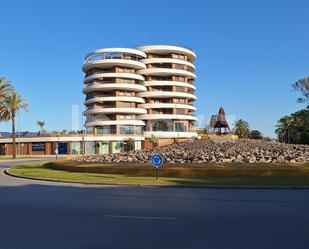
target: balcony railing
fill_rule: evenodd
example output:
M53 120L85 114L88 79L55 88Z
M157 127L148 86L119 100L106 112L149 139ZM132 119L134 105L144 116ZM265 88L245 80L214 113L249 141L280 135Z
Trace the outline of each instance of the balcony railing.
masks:
M116 52L112 53L111 52L107 52L105 53L99 53L92 55L87 58L86 59L84 63L92 62L95 61L100 60L117 59L121 59L138 61L143 58L137 55L125 53Z

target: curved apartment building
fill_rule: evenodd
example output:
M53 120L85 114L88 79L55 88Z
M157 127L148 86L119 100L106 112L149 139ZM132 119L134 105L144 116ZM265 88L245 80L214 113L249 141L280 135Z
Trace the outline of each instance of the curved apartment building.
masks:
M147 114L141 115L138 117L146 122L144 135L147 139L153 135L160 139L190 138L197 135L192 130L193 122L197 120L192 114L196 109L193 104L196 99L194 94L195 88L193 83L196 78L195 74L195 66L192 64L196 57L195 53L188 49L174 46L158 45L138 47L138 49L146 53L147 58L141 60L147 68L138 70L139 74L144 76L145 80L145 85L148 91L138 93L138 96L143 97L146 103L139 105L147 110Z
M137 117L146 113L146 110L138 105L145 103L145 100L141 97L137 96L137 93L146 91L144 84L144 77L136 72L145 68L145 64L140 61L146 57L146 54L140 50L125 48L109 48L107 49L100 49L92 52L86 55L83 70L85 72L84 87L83 91L86 96L84 104L86 108L84 112L86 119L85 125L89 133L111 135L114 141L112 147L112 151L117 152L121 150L121 145L118 141L125 141L130 138L136 141L135 145L136 149L141 147L141 142L144 138L143 133L145 123Z
M89 133L98 134L107 134L113 137L115 141L125 141L130 138L136 141L135 148L142 147L140 141L154 136L161 140L181 139L195 137L196 133L192 131L193 123L196 119L192 114L196 109L193 104L196 99L194 93L195 67L193 63L196 56L194 52L182 47L159 45L137 47L136 49L124 48L109 48L96 50L86 55L83 70L85 72L84 87L83 91L86 96L85 104L86 108L84 112L86 119L85 125Z

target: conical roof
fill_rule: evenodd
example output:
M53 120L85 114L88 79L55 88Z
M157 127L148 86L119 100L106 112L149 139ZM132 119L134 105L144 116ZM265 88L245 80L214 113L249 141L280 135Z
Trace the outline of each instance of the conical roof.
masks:
M229 126L226 119L225 112L223 107L222 106L219 110L219 114L217 118L217 121L214 126L216 128L229 128Z

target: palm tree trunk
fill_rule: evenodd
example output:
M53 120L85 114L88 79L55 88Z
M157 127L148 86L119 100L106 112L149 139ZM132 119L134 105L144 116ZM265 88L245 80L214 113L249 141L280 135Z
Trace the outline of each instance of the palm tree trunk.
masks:
M16 159L16 144L15 140L16 136L15 131L15 117L12 116L12 133L13 149L13 159Z

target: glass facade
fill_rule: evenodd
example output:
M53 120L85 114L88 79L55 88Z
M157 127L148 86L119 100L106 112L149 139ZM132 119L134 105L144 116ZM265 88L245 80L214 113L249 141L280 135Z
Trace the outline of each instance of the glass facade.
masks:
M142 134L142 127L140 126L135 126L125 125L121 125L120 128L120 134Z
M85 154L96 154L95 146L95 142L85 142Z
M81 142L72 142L71 145L71 154L75 155L82 154L82 149Z
M112 142L112 153L120 153L121 151L121 143L119 142Z
M109 143L107 142L101 142L97 143L99 144L99 154L109 154Z
M110 126L98 126L97 129L97 134L111 134L110 131L111 133Z
M175 125L175 131L180 132L186 132L187 131L187 127L185 123L181 122L176 122Z
M152 126L152 130L155 131L169 131L169 126L167 121L162 120L158 120L157 122L156 120Z
M116 52L107 52L103 53L97 53L88 57L86 60L86 62L93 61L109 59L120 59L135 60L139 60L141 57L137 55L128 53Z

